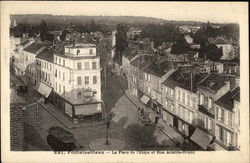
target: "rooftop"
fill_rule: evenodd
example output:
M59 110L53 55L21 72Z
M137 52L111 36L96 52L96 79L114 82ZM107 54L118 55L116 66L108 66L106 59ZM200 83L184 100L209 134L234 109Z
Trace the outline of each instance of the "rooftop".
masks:
M172 87L177 86L178 86L184 89L194 92L196 92L197 88L197 83L201 81L201 80L205 78L206 74L204 74L194 73L194 67L190 66L183 66L181 67L180 67L165 80L162 84L168 86ZM191 76L193 80L192 89L191 91L191 88Z
M67 48L73 48L71 49L76 48L85 48L92 47L96 47L96 45L94 44L76 44L75 46L71 45L64 46Z
M239 101L240 101L240 88L238 87L234 89L230 91L229 91L224 95L216 101L215 100L215 104L216 104L230 111L232 111L234 107L234 100Z
M42 48L50 45L50 43L35 42L33 43L27 47L22 50L32 53L35 53Z
M164 75L169 71L172 69L173 69L173 67L172 63L167 61L162 61L164 62L161 62L158 64L154 62L155 63L153 63L149 66L142 70L149 73L158 77L162 77Z
M205 80L203 80L200 84L199 82L199 86L215 91L218 91L220 89L226 84L227 78L228 77L224 76L214 73L212 73L208 75Z
M29 40L25 40L19 45L23 46L29 43Z
M53 55L55 51L56 47L51 47L53 48L48 48L44 49L41 53L36 56L37 58L48 61L49 62L53 63Z

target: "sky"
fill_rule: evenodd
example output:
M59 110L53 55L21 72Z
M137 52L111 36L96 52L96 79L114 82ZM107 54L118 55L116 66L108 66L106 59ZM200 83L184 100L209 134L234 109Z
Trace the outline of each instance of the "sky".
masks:
M3 7L13 14L42 14L65 15L88 15L121 16L145 16L149 17L162 18L168 20L200 21L205 22L209 21L216 23L238 23L238 21L242 16L242 14L247 14L247 2L166 2L162 1L150 2L146 1L142 2L137 1L133 2L123 2L125 1L115 2L107 1L103 2L93 1L95 2L71 1L54 1L50 2L42 1L28 1L26 2L22 1L20 2L5 2L6 7Z

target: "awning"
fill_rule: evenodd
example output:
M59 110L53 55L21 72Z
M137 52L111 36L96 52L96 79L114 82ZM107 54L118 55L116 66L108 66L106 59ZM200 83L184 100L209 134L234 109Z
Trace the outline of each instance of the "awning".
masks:
M92 104L80 105L74 106L75 110L75 115L84 115L82 116L88 115L92 115L96 113L102 113L101 107L101 103L97 103L99 104Z
M146 106L149 101L151 99L145 95L143 95L141 99L142 103L143 102Z
M215 142L207 146L209 147L216 151L227 151L227 150Z
M42 83L39 83L36 89L40 94L47 98L48 98L52 90L52 88Z
M190 139L200 146L204 149L207 149L207 147L210 143L213 138L211 135L209 135L203 131L198 128L197 127Z

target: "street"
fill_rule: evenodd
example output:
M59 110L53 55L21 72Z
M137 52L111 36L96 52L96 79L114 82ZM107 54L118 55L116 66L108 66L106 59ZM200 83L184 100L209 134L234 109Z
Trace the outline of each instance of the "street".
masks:
M112 119L111 124L109 130L109 138L117 139L123 141L126 145L125 149L128 150L143 149L133 142L131 142L131 133L128 128L139 123L138 118L137 108L128 98L125 94L125 92L127 89L126 82L124 78L115 74L111 75L111 73L107 72L108 76L107 77L107 85L102 87L103 93L103 99L105 103L106 107L108 113L112 115ZM24 121L26 125L30 130L25 130L26 134L24 135L26 136L25 140L29 140L29 145L27 146L27 150L49 150L49 147L46 143L47 130L53 126L59 126L66 129L73 134L77 141L78 145L84 147L83 150L90 150L89 143L97 139L105 138L106 130L106 125L103 124L92 126L91 125L82 127L71 128L67 128L61 123L49 112L45 109L39 105L40 122L36 128L36 105L33 105L26 108L24 112ZM162 132L156 128L151 136L155 138L154 146L160 145L164 145L168 147L174 148L175 146L173 141ZM26 101L27 105L36 102L30 95L27 94L21 97ZM38 135L40 135L41 139L41 143L37 143ZM16 78L12 73L11 78ZM36 134L32 134L36 129ZM111 71L111 68L108 68L108 71Z

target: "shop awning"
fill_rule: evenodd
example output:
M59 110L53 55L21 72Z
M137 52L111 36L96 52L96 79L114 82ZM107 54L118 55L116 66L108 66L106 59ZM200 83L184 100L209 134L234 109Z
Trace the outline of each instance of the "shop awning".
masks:
M141 99L142 103L143 102L146 106L149 101L151 99L145 95L143 95Z
M207 149L207 147L210 143L213 138L211 135L209 135L203 131L198 128L197 127L190 139L200 146L204 149Z
M215 142L207 146L209 147L216 151L226 151L226 149L221 146Z
M97 103L99 104L92 104L80 105L74 106L75 110L75 115L84 115L82 116L88 115L92 115L96 113L102 113L101 107L101 103Z
M52 90L52 88L42 83L39 83L36 89L40 94L47 98L48 98Z

